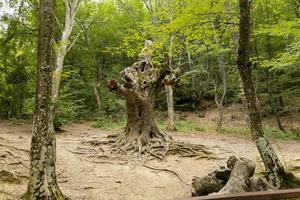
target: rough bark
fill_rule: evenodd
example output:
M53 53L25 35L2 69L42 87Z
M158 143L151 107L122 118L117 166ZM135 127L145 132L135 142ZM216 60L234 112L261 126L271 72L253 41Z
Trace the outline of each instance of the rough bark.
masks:
M262 121L256 100L256 93L253 82L251 74L251 65L249 53L250 49L250 26L251 28L250 19L250 0L239 0L240 9L239 46L237 64L242 82L245 94L246 104L248 112L250 124L250 129L254 142L255 142L265 167L267 180L271 183L277 188L282 187L287 178L287 174L271 145L267 138L265 136L262 124Z
M27 191L24 198L32 200L65 199L57 184L55 163L56 161L56 145L54 133L52 127L51 97L53 64L52 64L53 36L54 7L55 3L54 0L40 0L39 29L38 39L37 82L36 93L35 110L33 120L33 127L30 154L30 168L29 181Z
M125 68L120 74L121 78L120 83L112 79L108 86L111 91L124 98L126 102L127 118L127 123L125 133L120 136L117 143L120 145L129 144L128 148L133 148L138 149L140 153L154 146L159 146L166 147L170 139L169 136L161 132L158 128L155 121L154 102L155 94L165 85L171 85L177 82L179 77L179 71L170 69L169 59L167 58L165 62L161 65L159 69L155 69L152 63L152 41L145 41L145 47L139 55L139 60L130 67Z

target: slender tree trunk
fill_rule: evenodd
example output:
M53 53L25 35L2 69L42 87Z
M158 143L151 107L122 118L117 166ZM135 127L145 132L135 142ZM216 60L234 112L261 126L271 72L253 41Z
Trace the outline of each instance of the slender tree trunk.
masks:
M221 73L222 81L223 90L222 95L219 101L218 101L218 97L216 95L215 98L218 102L217 107L218 106L219 113L217 121L217 130L218 132L222 132L222 126L224 111L224 102L227 92L227 75L225 65L223 60L223 56L221 55L219 55L218 58L218 62L220 73ZM215 94L217 95L217 93Z
M174 108L173 93L173 89L172 85L165 85L166 94L167 98L168 116L168 123L167 130L172 131L176 130L175 126L174 117ZM169 58L170 68L172 69L173 51L173 42L174 36L172 32L170 36L169 49ZM170 22L174 21L173 20L173 10L171 7L172 0L169 0L168 3L170 18Z
M189 89L190 93L190 98L192 102L192 110L196 109L195 108L196 95L195 84L195 78L193 74L191 78L192 80L191 86L193 86ZM192 70L192 66L193 66L190 52L188 44L186 46L188 58L189 70ZM201 82L200 83L201 85Z
M270 77L270 74L268 70L269 69L265 70L265 74L267 83L267 88L269 100L269 104L273 114L275 115L276 120L278 128L283 132L285 132L285 130L281 122L281 121L277 108L277 103L275 102L274 101L272 89Z
M72 48L76 41L79 36L78 34L77 36L72 43L68 42L74 25L75 17L76 14L78 10L80 2L80 0L64 0L65 6L65 16L64 29L63 27L61 38L57 46L55 54L55 66L53 74L51 98L53 103L51 109L51 110L54 114L55 106L56 102L57 104L59 89L63 67L64 59L68 51Z
M275 115L276 120L278 128L282 131L285 132L285 130L281 122L277 107L277 103L275 102L274 101L272 88L271 83L271 77L270 73L268 69L266 69L265 72L265 74L267 82L267 88L269 100L269 104L273 114ZM272 59L272 52L270 40L271 40L269 35L267 38L267 43L269 58L270 59Z
M34 200L65 199L57 184L55 164L56 162L56 147L55 136L52 127L51 96L51 91L52 73L53 67L52 63L53 37L54 6L55 4L54 0L40 0L39 30L38 41L37 81L36 94L35 111L33 119L33 127L30 154L30 166L29 181L27 191L24 197L25 199Z
M167 130L172 131L176 130L174 120L174 111L173 94L173 89L172 85L165 85L166 94L167 98L168 115L168 123Z
M265 137L260 114L257 104L256 100L256 93L253 82L251 74L251 65L249 53L250 49L250 30L251 26L250 21L250 0L239 0L240 10L240 23L239 34L240 34L238 55L237 64L242 82L245 94L246 104L248 111L249 118L250 124L250 130L259 152L262 159L264 163L268 180L275 186L278 188L281 187L282 183L286 177L286 173L283 167L271 145L266 137Z
M94 92L96 99L97 107L99 111L101 108L101 99L100 94L98 88L100 87L101 81L101 67L97 66L96 69L96 78L94 88Z
M227 90L227 74L223 56L220 52L217 56L217 60L219 71L221 77L222 85L223 88L221 96L219 100L218 93L218 89L219 83L217 83L216 81L212 81L214 82L215 102L216 103L218 110L218 115L216 127L217 132L222 132L222 126L224 111L224 101L226 96ZM214 39L216 44L220 49L221 47L220 42L222 38L222 37L215 36ZM214 23L213 25L213 29L215 27Z

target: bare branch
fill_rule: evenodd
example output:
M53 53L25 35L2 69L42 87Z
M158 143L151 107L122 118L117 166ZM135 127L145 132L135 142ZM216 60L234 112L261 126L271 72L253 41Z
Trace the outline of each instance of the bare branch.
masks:
M56 15L54 16L55 18L55 20L61 33L63 32L61 23L59 21Z
M78 39L82 31L80 31L72 42L67 49L66 52L69 52L70 50L74 45Z

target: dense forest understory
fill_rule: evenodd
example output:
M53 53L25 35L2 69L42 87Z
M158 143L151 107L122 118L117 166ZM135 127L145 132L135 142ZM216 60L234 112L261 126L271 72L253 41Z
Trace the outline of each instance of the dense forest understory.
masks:
M181 196L231 193L292 188L300 188L299 165L300 135L300 4L298 0L73 0L6 0L0 3L0 179L0 198L10 199L21 198L26 200L63 199L98 199L97 194L103 195L102 199L170 199ZM148 182L150 186L146 192L142 186ZM74 192L78 188L82 193ZM164 179L159 178L164 173ZM32 134L30 143L30 129Z

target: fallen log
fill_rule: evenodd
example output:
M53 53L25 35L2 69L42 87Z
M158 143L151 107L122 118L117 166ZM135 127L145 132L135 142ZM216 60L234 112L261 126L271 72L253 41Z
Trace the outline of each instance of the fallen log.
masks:
M192 196L196 196L207 195L211 193L217 192L224 187L229 178L231 172L232 171L224 167L220 167L220 168L214 171L203 177L194 177L192 180Z
M255 169L255 163L248 159L244 158L241 158L237 159L231 172L229 179L224 187L219 191L218 190L218 194L233 193L246 192L250 190L246 184L246 180L253 176Z
M232 156L228 159L226 167L222 166L205 176L201 177L194 177L192 180L192 196L198 196L212 194L234 193L241 192L250 191L250 186L255 184L252 184L250 177L252 177L254 173L255 169L255 163L245 158L237 158Z
M295 198L299 199L300 197L300 189L287 189L285 190L266 191L252 192L247 192L232 194L221 194L205 196L189 198L185 198L177 199L178 200L273 200L288 199Z

